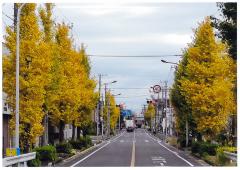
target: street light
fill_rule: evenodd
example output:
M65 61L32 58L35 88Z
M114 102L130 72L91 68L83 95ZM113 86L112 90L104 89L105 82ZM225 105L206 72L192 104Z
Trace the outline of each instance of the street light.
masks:
M164 63L174 64L178 65L178 63L173 62L169 62L165 60L160 60Z
M186 148L188 145L188 132L189 134L188 130L189 132L188 121L187 116L186 118L185 126L186 130ZM173 62L169 62L164 60L160 60L164 63L174 64L178 66L180 64Z
M16 32L17 30L16 41L16 112L15 110L16 118L15 135L15 145L16 149L19 149L19 60L20 56L19 51L20 51L19 47L20 41L20 14L22 9L25 4L24 2L19 8L17 14L17 20L16 25L17 23L17 28Z
M115 96L113 97L121 95L121 93L114 95L111 96Z

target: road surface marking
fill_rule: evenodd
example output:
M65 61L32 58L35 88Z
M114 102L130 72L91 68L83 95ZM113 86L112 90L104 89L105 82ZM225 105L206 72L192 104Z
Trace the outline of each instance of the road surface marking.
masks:
M188 164L193 167L195 165L192 164L188 161L182 157L178 155L178 153L171 150L159 142L157 143L166 149L173 153L178 157L184 161Z
M131 163L131 167L134 167L135 165L135 141L133 141L132 154Z
M114 141L123 135L125 133L123 133L121 134L112 141L109 141L101 147L88 155L82 159L70 166L73 167L85 160L100 150L108 145L112 142Z
M125 140L120 140L121 143L125 142L123 141Z
M133 167L135 166L135 130L134 133L134 137L133 142L132 151L131 164L130 166Z
M162 161L166 160L163 158L155 158L151 160L155 161L159 160L160 161L161 160Z
M193 167L194 165L190 163L190 162L178 155L178 153L171 150L162 144L161 143L159 140L155 139L152 137L147 133L148 136L154 140L158 142L158 144L165 148L166 149L174 154L179 158L186 162L188 164Z
M150 142L147 140L145 140L145 142Z

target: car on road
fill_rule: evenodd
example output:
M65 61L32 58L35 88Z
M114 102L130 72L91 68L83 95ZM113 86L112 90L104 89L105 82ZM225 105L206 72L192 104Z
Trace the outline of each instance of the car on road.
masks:
M126 120L125 123L126 128L127 132L133 132L135 127L134 122L134 120L130 119L131 120Z

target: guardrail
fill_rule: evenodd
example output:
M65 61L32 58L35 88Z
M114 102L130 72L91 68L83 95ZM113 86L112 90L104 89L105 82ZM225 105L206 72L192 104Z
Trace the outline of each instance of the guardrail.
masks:
M11 166L17 164L18 166L22 166L27 167L27 161L32 160L36 158L36 152L32 152L32 153L23 154L18 156L9 157L3 158L3 167L6 167Z
M237 161L237 154L228 152L226 151L224 151L224 153L228 159L235 161Z

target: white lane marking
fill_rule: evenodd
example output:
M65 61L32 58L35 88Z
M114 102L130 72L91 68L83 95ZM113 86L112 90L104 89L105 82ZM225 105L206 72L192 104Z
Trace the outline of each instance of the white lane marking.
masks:
M145 140L145 142L150 142L147 140Z
M98 149L88 155L82 159L70 166L73 167L80 163L94 154L100 150L108 145L112 142L114 141L123 135L125 133L123 133L121 134L113 140L111 141L109 141L104 145Z
M125 140L120 140L121 143L125 142L123 141Z
M86 159L91 156L98 151L105 147L109 144L110 144L110 141L107 142L107 143L95 151L85 157L72 165L70 166L73 167L80 163Z
M119 137L123 136L126 132L122 132L119 136L115 137L112 141L111 139L111 142L115 142Z
M158 142L159 146L160 145L166 149L174 154L179 158L186 162L188 164L193 167L194 165L190 163L190 162L178 155L178 153L171 150L162 144L160 144L162 143L158 141L160 140L155 139L152 137L147 133L148 136L154 140Z
M169 151L175 154L179 154L176 152L171 150L159 142L157 143Z

